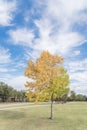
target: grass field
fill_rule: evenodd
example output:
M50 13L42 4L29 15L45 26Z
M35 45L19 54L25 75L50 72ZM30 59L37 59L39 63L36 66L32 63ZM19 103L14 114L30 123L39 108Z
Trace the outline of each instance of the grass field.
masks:
M87 103L82 103L78 102L80 103L75 103L59 104L55 104L54 107L54 120L50 120L49 118L50 114L50 106L36 106L36 105L32 107L19 108L4 110L0 110L0 130L87 130Z

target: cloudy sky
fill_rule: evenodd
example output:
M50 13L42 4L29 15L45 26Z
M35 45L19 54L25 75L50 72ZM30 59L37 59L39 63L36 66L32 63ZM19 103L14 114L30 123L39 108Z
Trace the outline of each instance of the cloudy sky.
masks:
M87 0L33 0L0 0L0 81L3 81L17 89L25 89L24 84L26 80L24 76L24 69L27 65L27 61L31 59L34 60L38 57L43 50L47 50L53 54L57 54L63 56L64 56L64 65L66 69L67 69L70 76L70 85L71 89L78 93L80 93L87 94Z

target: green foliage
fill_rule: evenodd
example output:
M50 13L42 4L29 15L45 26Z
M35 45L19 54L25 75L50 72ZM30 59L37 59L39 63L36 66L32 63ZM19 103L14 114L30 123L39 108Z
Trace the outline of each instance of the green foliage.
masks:
M12 88L6 84L2 82L0 82L0 97L4 100L2 101L6 101L11 95L13 90L13 88Z
M10 101L23 101L25 98L26 100L25 91L18 91L14 89L8 85L3 82L0 82L0 97L1 101L6 102L7 100L8 102L10 98Z
M67 71L62 68L60 68L61 73L59 75L55 76L52 83L50 84L51 88L51 93L53 93L54 97L53 96L54 99L59 98L61 98L65 95L69 93L69 86L68 88L69 80L69 74L68 76Z
M71 91L69 96L67 97L67 101L87 101L87 96L82 94L77 94L73 91Z
M76 95L76 101L87 101L87 96L85 95L80 94Z

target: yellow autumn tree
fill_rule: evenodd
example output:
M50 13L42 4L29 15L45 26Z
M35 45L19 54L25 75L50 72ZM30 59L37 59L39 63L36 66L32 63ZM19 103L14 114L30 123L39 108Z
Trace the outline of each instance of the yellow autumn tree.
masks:
M32 79L32 81L30 82L27 81L25 85L27 88L26 94L29 99L29 100L33 101L32 100L36 102L36 103L40 101L44 101L48 99L52 100L51 101L51 117L49 118L53 119L53 100L59 96L63 96L63 94L67 93L69 90L68 85L69 81L69 77L67 73L67 71L65 71L62 65L63 63L63 57L57 55L53 55L51 54L47 51L43 51L40 56L41 57L37 59L36 62L30 61L29 60L28 65L26 69L25 70L25 76L27 76L27 77Z

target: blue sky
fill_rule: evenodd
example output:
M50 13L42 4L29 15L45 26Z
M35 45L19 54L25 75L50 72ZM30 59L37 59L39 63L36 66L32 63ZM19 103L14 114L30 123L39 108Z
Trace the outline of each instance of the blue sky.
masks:
M24 69L27 65L27 61L31 59L34 60L38 57L43 50L48 50L50 53L59 55L64 56L64 65L66 69L67 69L70 76L70 88L73 90L77 93L87 94L87 0L68 0L70 1L64 0L30 0L0 0L0 81L3 81L17 89L25 89L24 84L25 83L27 79L24 75Z

